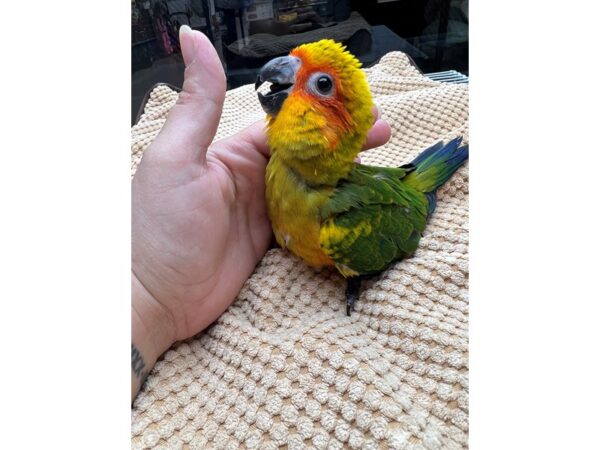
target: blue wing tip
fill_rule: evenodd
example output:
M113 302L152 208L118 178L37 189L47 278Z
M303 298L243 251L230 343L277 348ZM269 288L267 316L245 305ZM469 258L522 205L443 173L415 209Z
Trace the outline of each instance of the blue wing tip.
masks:
M462 135L458 137L453 139L447 144L448 153L452 153L452 159L456 158L462 161L466 160L468 158L469 150L469 144L461 145L463 139Z
M463 139L462 135L449 141L446 145L446 146L451 148L454 150L458 150L460 151L464 149L468 154L468 144L463 145L461 146Z
M456 148L459 146L462 141L463 137L461 136L459 136L449 141L448 145L452 145L453 146Z
M447 142L439 141L435 144L424 151L411 162L412 165L419 167L423 163L426 167L428 164L426 161L434 160L446 160L444 161L456 160L463 161L468 158L468 144L461 146L463 139L461 135ZM425 167L421 167L421 171L425 169Z

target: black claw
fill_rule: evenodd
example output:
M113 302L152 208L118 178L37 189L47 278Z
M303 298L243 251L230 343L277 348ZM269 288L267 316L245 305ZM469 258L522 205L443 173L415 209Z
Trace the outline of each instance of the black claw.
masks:
M347 279L346 300L347 304L346 309L347 316L350 316L352 310L355 303L359 298L361 282L361 277L352 277Z

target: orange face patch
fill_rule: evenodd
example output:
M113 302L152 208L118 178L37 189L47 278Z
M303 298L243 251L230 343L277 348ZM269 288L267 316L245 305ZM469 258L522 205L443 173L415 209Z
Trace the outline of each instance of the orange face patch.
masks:
M302 63L296 74L296 79L293 90L290 97L297 96L310 102L314 106L317 111L325 117L327 123L331 124L330 130L324 130L324 133L330 145L331 149L335 148L339 142L339 131L348 132L352 130L354 126L354 121L345 107L344 98L344 90L336 69L330 65L326 64L315 64L306 49L302 48L297 48L290 54L301 59ZM326 73L330 75L334 83L334 87L333 96L329 97L320 96L312 92L307 85L312 75L319 72Z

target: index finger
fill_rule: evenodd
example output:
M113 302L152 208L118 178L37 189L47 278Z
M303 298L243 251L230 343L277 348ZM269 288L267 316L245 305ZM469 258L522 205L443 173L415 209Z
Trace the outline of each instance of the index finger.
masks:
M224 139L225 141L234 137L233 141L240 139L248 145L256 149L267 158L271 155L267 142L265 131L265 120L260 120L242 130L232 137ZM368 133L365 143L361 150L368 150L382 145L389 141L391 134L391 127L384 119L378 119L371 128Z
M377 119L367 134L367 138L362 150L366 150L380 146L388 142L391 136L391 128L388 122L383 119Z

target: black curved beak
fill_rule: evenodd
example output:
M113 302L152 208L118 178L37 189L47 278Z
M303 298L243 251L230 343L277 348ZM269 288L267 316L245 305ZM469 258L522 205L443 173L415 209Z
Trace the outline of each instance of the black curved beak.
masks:
M293 88L296 77L296 73L301 63L299 58L290 56L285 56L276 58L270 61L262 67L258 75L255 85L255 91L265 82L271 82L270 91L266 94L258 93L258 97L264 111L268 114L274 116L278 113L287 97Z

